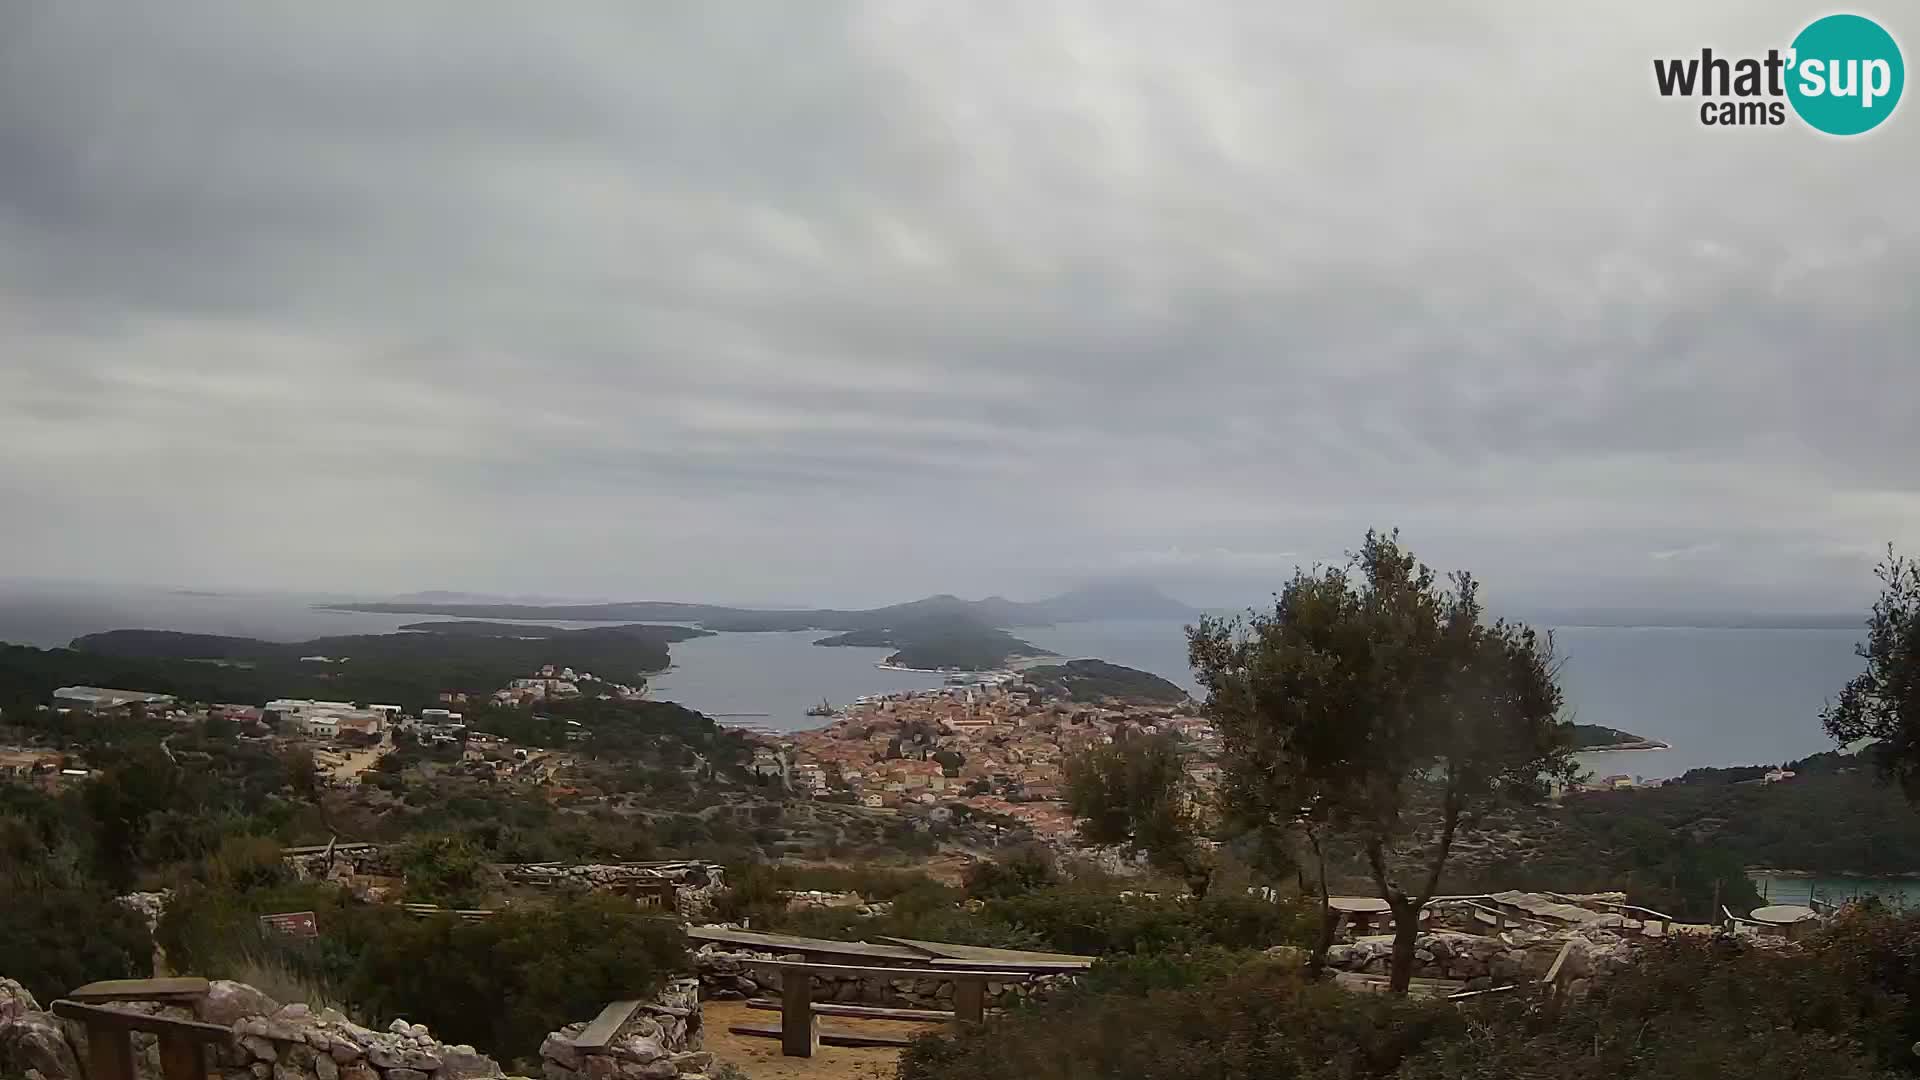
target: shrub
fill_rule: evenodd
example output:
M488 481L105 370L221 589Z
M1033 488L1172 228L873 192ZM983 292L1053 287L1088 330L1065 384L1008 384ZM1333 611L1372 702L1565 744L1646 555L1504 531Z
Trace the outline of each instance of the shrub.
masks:
M24 874L0 874L0 963L4 963L4 973L25 985L43 1004L87 982L104 979L148 976L152 970L152 943L142 919L115 901L110 892L90 883L68 884Z
M629 901L602 894L560 897L550 906L508 910L478 922L408 916L396 906L356 903L329 885L296 885L239 893L203 887L177 895L162 921L160 937L176 967L209 976L242 979L265 971L283 986L297 987L310 1003L342 1002L348 1012L378 1027L399 1016L426 1024L444 1041L471 1043L505 1060L534 1055L544 1034L572 1021L591 1019L608 1001L648 996L685 963L685 937L675 922L641 914ZM291 939L260 928L259 914L313 909L322 935L316 940Z
M969 897L988 899L1013 897L1060 884L1060 876L1051 852L1037 845L1021 845L997 859L978 861L968 868L965 879L965 891Z
M1429 1041L1453 1035L1462 1026L1451 1006L1378 995L1356 995L1331 986L1309 984L1297 973L1254 963L1185 987L1137 992L1079 993L1001 1017L981 1028L953 1036L923 1035L901 1056L900 1080L959 1080L990 1076L1059 1080L1099 1077L1120 1080L1201 1080L1205 1078L1382 1077Z
M993 1019L983 1029L919 1039L901 1060L901 1080L955 1080L988 1075L1125 1080L1293 1077L1414 1080L1504 1080L1515 1077L1567 1080L1667 1080L1743 1076L1862 1080L1920 1073L1912 1045L1920 1019L1909 1006L1920 986L1920 919L1867 908L1833 921L1803 949L1787 950L1725 939L1682 938L1647 944L1638 964L1592 984L1582 997L1549 996L1536 987L1458 1005L1351 994L1332 986L1308 984L1299 970L1250 955L1202 948L1185 957L1155 952L1100 962L1065 996Z

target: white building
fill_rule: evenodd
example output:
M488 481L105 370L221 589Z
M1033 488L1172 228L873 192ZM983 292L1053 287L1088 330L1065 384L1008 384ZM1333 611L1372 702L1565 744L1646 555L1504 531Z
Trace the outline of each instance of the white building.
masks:
M113 709L135 704L146 706L164 706L174 704L175 696L147 692L84 686L67 686L58 688L53 693L53 699L58 703L70 706L91 709Z
M351 713L357 708L351 702L326 701L307 699L276 699L265 704L264 710L276 713L281 719L297 725L308 716L324 714Z

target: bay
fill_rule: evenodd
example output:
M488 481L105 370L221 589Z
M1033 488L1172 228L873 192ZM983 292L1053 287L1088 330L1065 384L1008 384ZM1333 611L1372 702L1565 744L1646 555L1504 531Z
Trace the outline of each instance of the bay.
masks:
M1851 649L1861 634L1855 630L1564 626L1553 628L1570 717L1671 743L1671 750L1583 755L1583 764L1600 775L1625 774L1649 779L1676 776L1694 767L1784 763L1831 747L1818 725L1819 710L1861 666ZM315 606L345 598L320 594L190 592L164 589L0 582L0 641L56 648L83 634L122 628L166 629L291 641L331 634L383 633L428 617L328 611ZM673 645L671 669L652 680L654 695L744 725L779 731L815 726L805 711L825 698L838 706L860 696L940 685L938 674L891 671L876 666L888 650L814 646L818 633L720 634ZM1093 657L1152 672L1197 693L1187 659L1183 620L1095 620L1016 630L1019 635L1066 658Z

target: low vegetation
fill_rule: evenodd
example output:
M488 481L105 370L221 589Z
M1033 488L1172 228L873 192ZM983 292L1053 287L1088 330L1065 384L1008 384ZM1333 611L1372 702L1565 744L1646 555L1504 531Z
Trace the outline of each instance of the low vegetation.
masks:
M1572 999L1522 991L1467 1006L1348 992L1306 979L1298 968L1261 957L1201 950L1099 967L1079 990L1054 1001L1007 1015L974 1032L921 1038L901 1060L901 1080L960 1080L983 1076L1168 1080L1310 1077L1415 1080L1547 1076L1577 1080L1763 1075L1831 1079L1914 1075L1920 1068L1912 1048L1920 1023L1908 1005L1920 984L1920 920L1866 911L1839 923L1807 951L1781 952L1720 941L1678 941L1651 948L1642 963Z
M383 1026L395 1016L426 1024L444 1041L470 1043L507 1061L534 1058L543 1035L569 1022L590 1018L610 1000L648 995L684 965L685 938L675 921L642 914L629 902L607 895L561 896L546 903L519 907L476 922L409 916L393 905L358 903L331 886L281 883L245 889L202 886L183 890L165 914L157 937L176 966L216 977L266 971L307 1001L336 1003L365 1022ZM265 913L314 910L322 937L303 941L262 929L257 918Z

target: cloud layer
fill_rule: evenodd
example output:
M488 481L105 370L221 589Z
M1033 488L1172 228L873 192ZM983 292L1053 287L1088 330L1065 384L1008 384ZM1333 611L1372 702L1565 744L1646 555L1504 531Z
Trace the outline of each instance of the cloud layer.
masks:
M1871 588L1866 569L1887 540L1920 548L1920 212L1907 190L1920 165L1912 103L1874 135L1844 142L1798 128L1715 130L1652 90L1651 58L1782 46L1815 12L1784 3L1613 4L1586 14L1542 3L1347 3L1304 20L1276 5L1130 2L712 4L691 2L517 8L421 3L366 9L233 2L90 11L69 4L0 3L0 559L12 575L389 591L427 587L752 601L871 602L936 590L1029 594L1088 577L1147 576L1206 602L1260 595L1296 564L1336 557L1370 525L1398 524L1430 562L1473 567L1498 592L1543 601L1849 607Z

